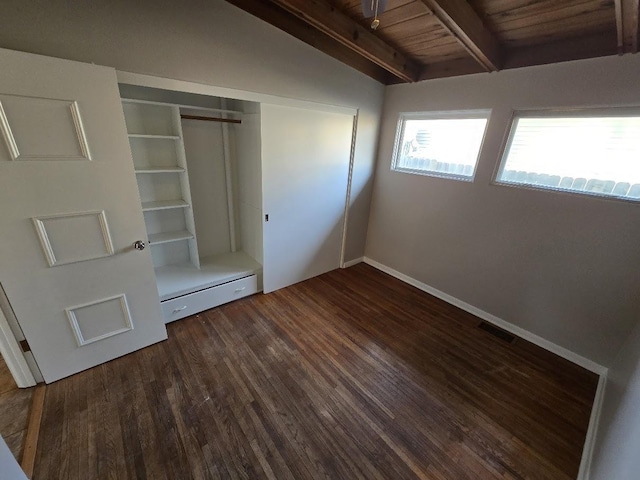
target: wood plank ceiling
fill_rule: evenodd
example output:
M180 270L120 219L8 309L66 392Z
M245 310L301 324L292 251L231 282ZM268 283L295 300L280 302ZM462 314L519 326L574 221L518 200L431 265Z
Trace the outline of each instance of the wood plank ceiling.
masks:
M371 29L372 18L364 18L360 0L227 0L233 4L385 84L413 82L422 80L602 56L638 52L638 33L639 0L388 0L385 11L378 16L380 23L377 29Z

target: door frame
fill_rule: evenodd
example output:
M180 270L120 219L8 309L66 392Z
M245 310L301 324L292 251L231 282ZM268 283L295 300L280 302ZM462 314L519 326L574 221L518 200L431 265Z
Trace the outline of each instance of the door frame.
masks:
M336 113L354 116L358 114L358 109L354 107L327 104L299 99L224 87L162 77L116 70L118 84L126 84L143 87L147 87L217 97L222 97L259 103L263 103Z
M5 315L4 309L0 307L0 352L16 383L19 388L25 388L35 386L37 382L29 366L18 342L17 341Z

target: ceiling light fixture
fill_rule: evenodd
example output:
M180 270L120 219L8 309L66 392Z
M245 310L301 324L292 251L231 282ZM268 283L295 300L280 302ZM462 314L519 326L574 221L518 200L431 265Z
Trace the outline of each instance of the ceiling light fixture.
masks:
M373 3L375 2L374 20L373 20L371 25L371 29L374 30L378 27L380 22L378 18L377 19L379 5L379 1L377 0L372 0L372 9L373 7Z
M371 29L376 30L380 24L380 20L378 19L378 15L384 12L386 6L387 0L362 0L362 11L365 18L369 18L373 17L373 20L371 24Z

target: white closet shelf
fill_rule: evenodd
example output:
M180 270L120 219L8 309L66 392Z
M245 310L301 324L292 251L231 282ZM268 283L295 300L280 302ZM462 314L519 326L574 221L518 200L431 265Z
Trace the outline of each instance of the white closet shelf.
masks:
M162 201L142 202L142 208L143 212L148 211L161 210L179 208L186 208L190 206L188 203L183 200L170 200L166 201Z
M173 107L177 107L192 110L197 110L231 114L242 115L244 112L236 110L224 109L209 107L204 107L163 102L143 100L121 98L122 103L150 105Z
M175 135L168 135L146 134L141 134L129 133L128 136L130 138L153 139L160 139L179 140L181 136Z
M185 169L181 167L176 166L174 167L150 167L136 168L135 170L136 174L147 174L168 173L181 173L185 172Z
M172 242L186 240L194 238L194 234L186 230L181 230L183 231L166 232L154 234L148 234L148 240L150 245L155 245Z
M262 268L260 264L244 252L237 252L218 255L202 259L200 263L200 270L191 264L182 264L159 267L155 269L158 289L161 301L166 300L238 279L258 273Z

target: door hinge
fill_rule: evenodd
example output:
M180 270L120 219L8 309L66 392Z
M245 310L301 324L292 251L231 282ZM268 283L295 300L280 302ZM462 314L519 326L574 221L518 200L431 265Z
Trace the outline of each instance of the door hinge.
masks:
M269 214L265 214L265 222L268 222L269 220Z
M21 340L19 343L23 353L30 352L31 352L31 349L29 343L26 341L28 340Z

